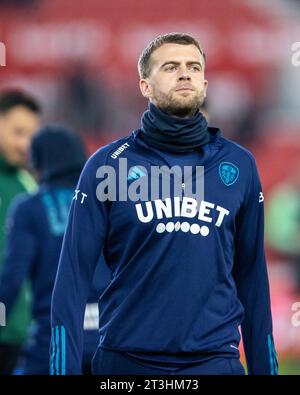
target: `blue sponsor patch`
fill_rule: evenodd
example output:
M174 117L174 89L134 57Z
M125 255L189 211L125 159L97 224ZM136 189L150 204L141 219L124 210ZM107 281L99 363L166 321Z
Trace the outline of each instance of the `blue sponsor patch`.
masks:
M222 162L219 167L219 174L221 179L226 186L229 186L233 184L237 181L239 175L239 171L238 167L233 164L229 162Z

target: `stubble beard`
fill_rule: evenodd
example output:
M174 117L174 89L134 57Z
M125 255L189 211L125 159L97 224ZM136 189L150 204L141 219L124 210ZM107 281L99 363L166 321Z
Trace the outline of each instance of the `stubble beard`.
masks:
M189 118L193 117L203 104L204 102L204 96L203 92L199 92L191 97L186 97L178 98L173 96L175 96L173 92L168 93L170 94L164 94L160 93L155 99L156 103L160 110L169 115L182 118Z

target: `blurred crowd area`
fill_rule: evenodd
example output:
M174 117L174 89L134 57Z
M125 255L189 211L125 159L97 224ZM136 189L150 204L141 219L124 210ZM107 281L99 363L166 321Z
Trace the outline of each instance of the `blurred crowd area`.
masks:
M188 32L198 37L205 50L207 58L206 76L209 82L205 113L211 125L220 127L225 137L234 140L252 151L257 160L265 197L266 247L270 279L275 341L283 372L300 374L300 327L292 320L294 303L300 302L300 68L292 64L292 44L300 41L300 2L296 0L200 0L196 2L192 0L110 0L0 0L0 40L6 46L6 67L0 67L0 90L7 88L22 88L36 97L43 106L43 122L59 123L76 130L83 137L90 154L103 145L129 133L140 126L140 117L147 105L138 88L137 59L144 46L158 34L174 31Z

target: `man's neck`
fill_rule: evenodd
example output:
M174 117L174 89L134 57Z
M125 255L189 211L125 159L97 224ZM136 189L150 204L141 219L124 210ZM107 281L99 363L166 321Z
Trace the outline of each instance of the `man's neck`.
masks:
M171 117L173 117L177 119L190 119L194 117L196 117L195 116L199 110L197 109L193 109L187 114L181 115L177 113L173 113L166 111L163 109L157 104L151 101L152 104L156 107L162 112L167 115Z
M16 165L9 162L3 152L0 149L0 167L3 169L16 170L20 167Z

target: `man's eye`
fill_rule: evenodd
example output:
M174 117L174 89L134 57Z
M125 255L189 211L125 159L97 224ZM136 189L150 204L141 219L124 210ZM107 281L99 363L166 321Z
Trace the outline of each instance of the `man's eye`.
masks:
M165 70L168 71L175 71L176 70L176 66L174 65L173 65L166 67Z
M198 66L194 66L196 65L192 66L191 67L192 71L197 71L195 72L200 71L200 67Z

